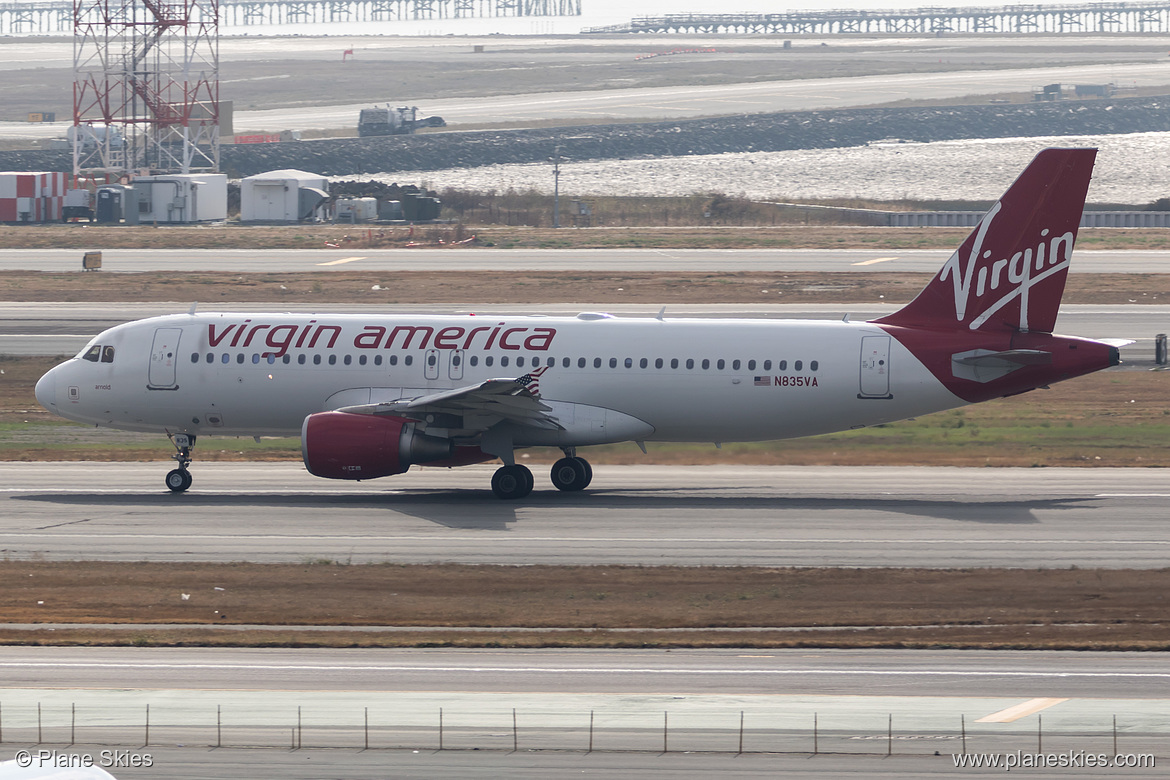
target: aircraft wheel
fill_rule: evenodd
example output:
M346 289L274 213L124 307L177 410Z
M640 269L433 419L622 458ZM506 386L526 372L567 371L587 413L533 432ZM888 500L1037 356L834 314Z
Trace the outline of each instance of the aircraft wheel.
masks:
M586 459L579 457L574 458L581 464L585 474L584 482L581 486L582 489L589 486L593 477L593 471L591 465Z
M181 493L187 490L191 486L193 479L188 470L184 469L174 469L167 474L165 480L166 485L173 493Z
M564 491L579 491L588 485L591 475L591 470L583 459L575 457L566 457L556 461L552 467L550 475L553 485L558 489Z
M494 494L500 499L518 499L526 497L532 491L534 484L534 479L530 470L522 465L517 464L512 466L501 466L493 475L491 483Z

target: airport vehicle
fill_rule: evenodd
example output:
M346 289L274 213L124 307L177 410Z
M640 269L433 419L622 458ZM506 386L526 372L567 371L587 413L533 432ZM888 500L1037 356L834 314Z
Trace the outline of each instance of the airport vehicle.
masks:
M555 446L565 454L550 470L555 488L577 491L591 483L592 470L577 447L626 441L745 441L796 437L864 427L1024 392L1119 364L1118 343L1052 334L1097 150L1050 149L1040 152L914 301L888 316L868 322L727 319L621 318L595 312L569 317L525 317L238 314L189 312L122 324L99 335L76 357L48 371L35 388L41 405L67 418L100 426L167 433L177 450L166 484L175 493L190 487L191 448L199 435L300 435L306 469L319 477L360 480L404 473L411 465L452 466L501 459L491 485L499 498L521 499L533 489L533 475L514 458L520 447Z
M388 105L384 107L369 108L360 110L358 129L360 137L413 134L417 129L431 127L445 127L446 123L441 117L435 116L417 118L418 108L410 106L392 107Z

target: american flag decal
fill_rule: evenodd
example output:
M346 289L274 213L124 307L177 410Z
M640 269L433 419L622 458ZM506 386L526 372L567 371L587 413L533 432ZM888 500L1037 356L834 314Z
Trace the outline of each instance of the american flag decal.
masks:
M527 389L533 397L539 397L539 377L548 370L548 366L542 366L529 373L522 376L516 379L516 383Z
M753 386L771 386L771 376L754 376Z

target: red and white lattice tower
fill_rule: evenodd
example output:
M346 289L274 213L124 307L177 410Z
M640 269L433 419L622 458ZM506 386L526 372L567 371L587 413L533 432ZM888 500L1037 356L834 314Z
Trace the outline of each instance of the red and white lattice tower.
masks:
M72 137L74 176L121 175L218 171L220 155L219 128L218 37L219 0L74 0L74 92Z

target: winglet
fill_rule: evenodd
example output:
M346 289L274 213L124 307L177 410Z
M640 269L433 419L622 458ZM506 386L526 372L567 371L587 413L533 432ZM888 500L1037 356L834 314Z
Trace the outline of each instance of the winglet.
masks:
M925 289L907 306L874 322L886 325L947 330L1032 332L1051 333L1054 327L1097 150L1052 148L1041 151L985 216Z

